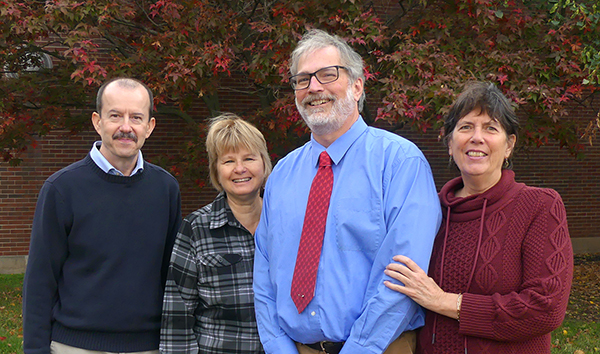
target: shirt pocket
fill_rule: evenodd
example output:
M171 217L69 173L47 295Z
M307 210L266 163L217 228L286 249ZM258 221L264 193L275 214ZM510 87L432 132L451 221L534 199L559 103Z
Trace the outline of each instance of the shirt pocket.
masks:
M239 304L249 304L253 302L252 293L252 268L253 260L245 258L240 254L232 253L220 253L218 254L206 254L202 255L197 259L200 263L198 281L198 290L201 301L203 307L210 308L220 308L235 311Z
M336 241L339 249L343 251L357 251L371 253L375 252L379 249L381 242L383 224L381 214L381 207L378 199L366 198L343 198L338 201L335 210Z

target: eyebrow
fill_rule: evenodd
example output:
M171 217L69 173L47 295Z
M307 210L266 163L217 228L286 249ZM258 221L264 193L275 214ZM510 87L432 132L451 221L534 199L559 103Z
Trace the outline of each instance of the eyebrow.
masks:
M121 114L124 112L121 110L115 109L111 109L106 113L117 113ZM145 113L141 112L131 112L130 116L131 115L137 116L141 116L145 117Z

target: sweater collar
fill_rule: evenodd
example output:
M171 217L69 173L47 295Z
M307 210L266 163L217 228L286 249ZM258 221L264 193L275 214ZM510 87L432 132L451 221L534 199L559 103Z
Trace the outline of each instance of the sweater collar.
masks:
M461 176L451 180L443 186L439 194L441 205L445 213L449 207L452 211L450 216L452 221L463 221L475 219L481 217L481 210L487 199L487 211L492 212L504 204L497 202L511 200L513 195L525 185L515 182L515 173L511 170L503 170L501 179L498 183L486 191L480 194L468 196L463 198L455 196L455 191L463 187L463 181Z

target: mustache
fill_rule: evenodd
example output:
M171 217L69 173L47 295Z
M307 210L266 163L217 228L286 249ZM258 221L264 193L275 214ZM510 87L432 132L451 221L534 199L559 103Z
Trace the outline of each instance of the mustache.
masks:
M304 105L308 104L311 101L325 99L331 100L331 101L335 102L337 98L334 95L330 94L326 94L320 93L322 94L309 94L302 100L301 104Z
M126 132L117 132L111 137L114 139L130 139L134 141L135 142L139 141L138 140L137 136L132 132L124 133Z

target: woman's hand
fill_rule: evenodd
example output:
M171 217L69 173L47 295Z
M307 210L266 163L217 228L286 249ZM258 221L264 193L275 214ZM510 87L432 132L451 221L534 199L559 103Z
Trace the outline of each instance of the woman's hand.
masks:
M384 273L394 279L398 280L402 284L396 284L386 280L384 283L388 288L399 292L408 296L420 305L427 309L455 319L458 317L457 304L458 294L446 293L413 261L409 258L401 255L393 256L393 260L399 263L390 263L386 268Z

